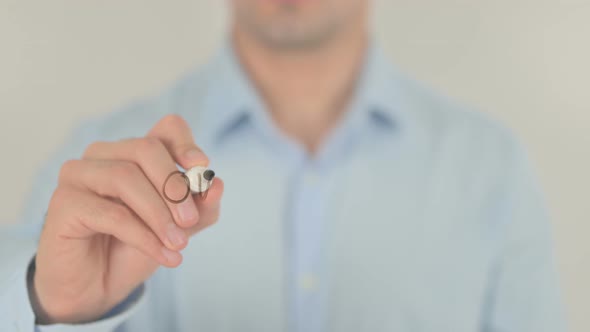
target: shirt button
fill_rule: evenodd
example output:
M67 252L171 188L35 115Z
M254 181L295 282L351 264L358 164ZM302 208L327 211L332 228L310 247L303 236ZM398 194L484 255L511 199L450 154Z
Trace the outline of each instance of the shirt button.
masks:
M317 287L317 279L314 275L310 274L305 274L307 275L303 275L300 279L300 285L301 289L302 289L309 292L314 291Z

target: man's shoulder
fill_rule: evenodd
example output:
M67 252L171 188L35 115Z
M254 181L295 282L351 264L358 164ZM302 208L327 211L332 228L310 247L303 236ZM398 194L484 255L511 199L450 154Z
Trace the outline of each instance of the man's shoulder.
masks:
M402 97L406 115L410 121L411 126L408 132L416 134L416 140L429 154L432 166L448 174L453 174L459 177L472 180L476 183L480 181L499 181L526 158L526 151L522 143L511 129L490 113L479 110L456 101L435 91L424 84L408 78L400 78L399 85L399 93Z
M460 151L468 149L485 150L489 152L496 150L511 150L520 143L513 131L501 121L495 117L492 113L480 110L457 101L436 91L420 82L408 78L402 77L398 86L403 97L403 104L415 125L436 144L445 144Z

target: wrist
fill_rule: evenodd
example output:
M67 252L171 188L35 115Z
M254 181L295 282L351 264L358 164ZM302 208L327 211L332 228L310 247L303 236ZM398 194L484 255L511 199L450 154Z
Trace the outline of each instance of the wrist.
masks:
M27 270L27 286L29 299L35 318L35 325L66 324L77 324L92 321L98 318L103 313L86 312L80 310L87 307L99 307L98 305L94 306L88 306L75 299L66 299L58 293L53 292L49 297L53 299L49 304L42 298L47 298L48 295L40 285L39 274L36 268L36 260L36 255L32 260ZM53 291L50 287L48 291Z

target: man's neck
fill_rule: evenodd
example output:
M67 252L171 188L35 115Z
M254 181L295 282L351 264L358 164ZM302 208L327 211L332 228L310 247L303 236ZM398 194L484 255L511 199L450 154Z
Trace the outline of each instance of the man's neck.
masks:
M315 49L303 50L278 50L265 47L249 35L234 30L234 44L238 57L253 83L257 88L277 126L286 134L303 144L311 154L315 153L322 141L342 116L354 90L367 48L367 33L362 29L356 29Z

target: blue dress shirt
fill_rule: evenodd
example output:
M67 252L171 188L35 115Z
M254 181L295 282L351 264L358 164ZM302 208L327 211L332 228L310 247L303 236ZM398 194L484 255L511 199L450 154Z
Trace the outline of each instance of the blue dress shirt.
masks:
M280 331L303 332L336 331L450 331L523 332L564 331L564 325L553 261L549 226L544 207L522 149L507 130L478 113L464 109L399 74L373 45L369 50L355 95L338 126L330 133L316 155L310 157L302 145L278 131L228 45L203 69L189 74L160 95L149 97L124 109L81 125L38 177L23 218L29 228L5 234L4 246L15 255L2 263L0 291L0 331ZM62 162L80 156L85 146L93 141L142 136L165 114L180 113L192 127L197 144L209 155L213 168L227 183L219 223L194 237L184 252L184 262L178 269L161 269L104 318L88 324L36 326L27 295L25 273Z

